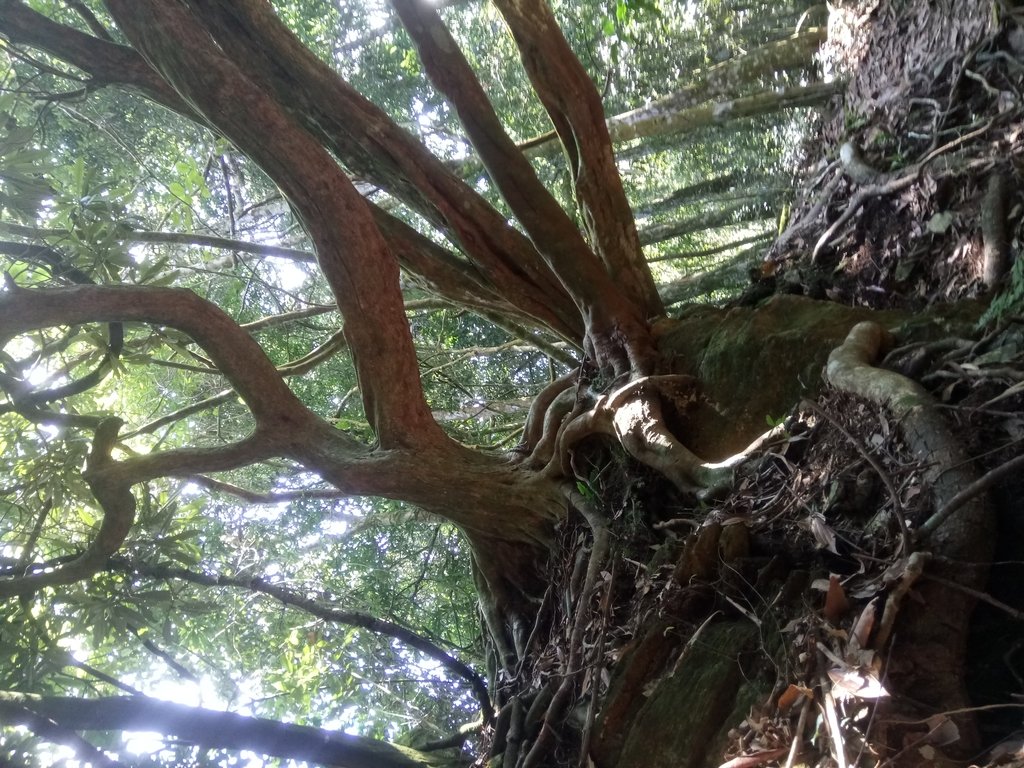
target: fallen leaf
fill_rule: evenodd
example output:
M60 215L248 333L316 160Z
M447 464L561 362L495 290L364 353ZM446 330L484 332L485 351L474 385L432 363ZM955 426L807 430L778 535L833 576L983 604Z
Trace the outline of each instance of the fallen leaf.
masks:
M859 648L866 648L877 617L878 606L880 602L880 598L876 597L865 606L854 625L851 632L852 640L856 643Z
M837 623L838 620L848 612L850 608L850 604L837 574L830 574L828 587L823 612L826 619L832 623Z
M777 705L780 712L786 712L799 700L801 696L805 696L809 698L813 696L812 692L806 688L792 683L783 691L778 700Z

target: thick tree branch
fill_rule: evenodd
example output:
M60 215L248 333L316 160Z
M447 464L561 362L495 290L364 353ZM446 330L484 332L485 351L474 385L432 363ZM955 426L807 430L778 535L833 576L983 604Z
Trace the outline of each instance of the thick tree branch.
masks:
M518 318L532 326L538 325L538 318L503 296L485 274L474 264L428 239L407 224L375 207L374 212L375 220L388 242L395 256L417 284L429 293L482 313L498 313ZM580 335L553 318L541 323L571 343L578 343Z
M582 273L598 270L603 271L576 226L538 178L533 168L506 133L486 94L455 41L434 9L417 0L392 0L392 5L416 45L425 68L434 84L455 108L470 140L502 195L552 269L570 290L576 289ZM582 295L595 293L583 286Z
M401 265L418 286L448 302L484 312L496 312L516 317L533 325L538 321L496 294L489 282L474 265L433 242L405 223L372 205L375 221ZM192 233L163 232L125 229L121 234L124 242L142 244L165 244L223 249L264 257L281 258L300 263L316 263L315 254L307 250ZM33 227L0 220L0 231L21 237L49 240L70 235L71 231L66 229ZM16 254L40 254L50 246L5 242L0 242L0 252ZM90 282L80 271L66 266L61 272L78 283ZM73 279L76 273L85 279ZM566 339L574 343L578 340L574 337Z
M640 232L640 240L645 245L652 245L685 235L731 225L763 220L771 216L770 206L763 202L742 202L723 208L707 208L700 213L683 219L650 226Z
M39 713L28 707L22 706L18 703L27 695L13 692L0 692L0 711L4 716L4 721L11 724L24 726L38 737L48 742L62 744L74 750L76 756L82 761L101 768L115 768L123 764L111 759L102 751L78 735L73 728L66 727L54 721L52 717Z
M661 315L663 310L653 279L644 262L631 211L617 170L600 97L594 85L567 43L549 6L544 0L496 0L495 4L504 18L520 51L525 69L557 132L568 159L578 198L583 208L593 244L611 276L631 301L649 317Z
M757 79L773 73L800 67L809 68L814 65L813 56L826 37L827 30L823 27L815 27L798 34L757 47L692 75L689 85L681 87L670 95L652 102L648 105L628 114L639 120L645 113L652 116L666 112L674 112L708 101L717 101L737 96L744 90L749 91L751 85L757 86ZM624 115L613 118L610 122L623 122Z
M124 338L123 324L114 322L108 326L109 339L107 349L101 361L87 374L66 384L44 390L21 391L26 385L19 381L16 386L10 386L6 376L0 376L0 382L5 390L10 402L0 406L0 414L15 411L24 414L39 414L39 406L85 392L99 384L108 374L123 350ZM45 265L54 277L64 278L76 284L93 284L92 279L84 272L69 264L65 256L51 247L0 241L0 253Z
M134 321L171 326L186 333L198 342L246 403L259 424L269 430L287 424L294 426L314 418L283 382L276 369L256 342L219 308L188 290L155 287L97 286L90 285L48 290L10 289L0 295L0 341L6 341L20 334L44 328L93 322Z
M328 765L342 765L348 768L418 768L465 765L466 761L428 755L411 749L349 734L208 709L186 706L139 696L84 699L65 697L45 697L13 692L0 692L0 713L6 722L31 726L41 717L56 723L64 730L156 731L210 749L249 750L260 754Z
M530 323L543 325L569 341L577 342L583 335L580 319L568 299L549 274L547 294L520 273L517 263L539 258L529 242L411 137L405 134L381 111L350 89L295 40L293 47L305 52L305 66L316 72L315 82L301 82L304 72L278 83L283 100L292 105L295 116L327 143L328 148L356 172L388 190L467 247L467 253L481 255L479 270L436 246L389 213L372 206L378 224L401 263L441 297L477 309L511 311ZM113 45L55 22L28 8L21 0L0 0L0 32L12 43L37 47L88 72L97 83L128 86L204 125L206 121L191 104L180 98L134 49ZM371 169L381 162L376 145L393 134L402 136L403 146L382 154L415 155L422 168L414 174L425 185L427 199L432 195L447 201L439 214L418 192L402 182L400 170L377 172ZM269 48L256 43L249 55L263 66L272 66ZM466 291L466 276L484 285L477 295ZM431 186L437 169L445 176L437 190ZM304 110L310 105L330 111L330 116ZM555 294L547 304L539 297ZM449 255L438 263L440 254ZM292 90L300 85L305 91Z
M416 44L425 67L433 82L455 108L471 142L479 154L491 178L551 269L574 298L592 333L607 335L616 323L628 338L645 336L646 308L632 304L589 247L574 223L537 177L533 167L508 136L469 64L435 10L416 0L391 0L393 5ZM600 365L610 364L609 360L597 360Z
M0 0L0 34L13 44L26 45L45 51L89 74L96 85L116 84L123 85L140 90L156 101L176 111L188 113L190 109L168 85L160 80L142 58L130 48L88 34L56 22L33 10L20 0Z
M563 334L567 328L579 328L579 317L572 302L531 243L411 135L399 127L385 113L353 89L303 45L277 18L270 4L264 0L188 0L232 60L243 63L248 76L266 90L350 169L409 205L460 246L499 292L525 313Z
M661 136L693 130L702 127L794 108L820 106L847 87L845 81L837 80L832 82L789 87L779 91L768 91L728 100L715 101L681 109L647 107L612 118L609 122L609 130L615 143L650 136Z
M79 286L69 288L33 291L11 287L0 295L0 345L25 332L50 327L94 322L141 321L174 327L194 337L250 408L256 420L257 430L252 437L229 446L179 450L138 456L119 463L110 457L122 422L114 418L99 423L84 477L105 514L99 530L83 556L54 570L0 582L0 596L29 593L45 586L68 583L90 576L122 544L134 521L135 503L131 490L133 484L158 477L229 469L274 455L288 454L298 442L309 439L324 425L288 390L279 373L256 342L217 307L188 291L166 288Z

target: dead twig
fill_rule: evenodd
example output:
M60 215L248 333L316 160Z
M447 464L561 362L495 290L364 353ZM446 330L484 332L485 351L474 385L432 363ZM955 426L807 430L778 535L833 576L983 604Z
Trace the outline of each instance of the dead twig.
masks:
M892 633L896 618L903 600L913 585L922 574L926 563L929 557L926 553L914 552L908 557L898 583L894 586L887 599L874 643L875 649L884 649Z
M992 606L1006 613L1018 621L1024 621L1024 612L1014 608L998 600L987 593L962 585L954 581L950 580L931 574L924 574L925 578L953 589L960 591Z
M822 249L844 225L854 217L869 199L893 194L901 191L918 182L927 165L940 156L954 149L962 144L987 132L995 124L995 117L980 127L963 135L930 152L904 174L860 189L850 199L845 210L833 224L828 227L818 240L812 252L811 263L815 265Z
M810 696L804 698L793 739L783 768L792 768L802 742L813 700Z

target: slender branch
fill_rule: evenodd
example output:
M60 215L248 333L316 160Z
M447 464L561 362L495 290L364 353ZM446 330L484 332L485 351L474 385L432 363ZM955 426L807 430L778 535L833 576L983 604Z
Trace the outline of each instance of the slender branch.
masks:
M729 225L763 220L771 215L770 205L761 201L755 203L743 202L722 208L710 208L698 214L679 220L650 226L641 231L639 235L642 244L649 245L665 241L688 234Z
M200 683L199 678L192 672L175 659L171 654L159 647L156 642L149 638L143 636L137 628L130 627L130 631L135 635L146 649L155 656L160 659L180 677L195 683Z
M648 263L652 263L675 260L706 258L715 255L754 243L762 243L771 240L775 235L773 231L769 231L747 237L721 245L697 251L671 253L648 259Z
M162 427L192 415L231 401L235 394L234 389L227 389L146 423L125 435L125 439L141 434L151 433ZM302 375L330 358L344 347L346 343L343 331L339 330L322 344L303 357L277 368L281 377L288 377Z
M81 670L87 674L113 687L132 695L141 695L139 690L98 669L87 663L78 660L73 657L70 652L65 652L64 664Z
M193 475L186 478L191 482L211 490L227 493L252 504L274 504L309 499L340 499L349 497L351 494L335 489L306 489L298 491L282 492L258 492L229 483L201 475Z
M113 38L96 16L81 0L65 0L69 6L80 15L94 35L108 42L113 42Z
M695 106L708 101L718 101L737 96L739 91L755 83L758 77L800 66L812 67L814 53L825 39L827 30L823 27L813 27L799 34L771 42L693 74L688 85L681 86L671 94L632 112L612 118L611 122L624 124Z
M104 470L112 464L110 453L115 443L121 423L120 419L106 419L97 428L84 475L93 493L103 510L103 518L99 529L87 548L78 558L56 568L0 581L0 597L28 595L44 587L72 583L88 577L100 570L105 560L121 546L134 522L136 505L128 484L104 474Z
M210 409L231 401L236 396L234 390L229 388L222 390L216 394L185 406L150 421L125 434L126 439L142 434L150 434L163 427L174 423L193 415Z
M266 257L283 258L302 263L315 263L315 255L309 251L281 246L244 241L233 238L227 238L196 233L182 233L139 230L125 228L118 231L119 238L124 242L140 244L167 244L224 249ZM38 238L51 238L68 236L72 234L71 230L59 228L45 228L22 225L7 221L0 221L0 231L21 237Z
M486 279L472 266L419 233L411 227L374 206L372 210L377 224L399 262L424 289L455 304L521 316L534 324L534 319L522 314L521 310L501 298L490 287ZM301 263L315 263L315 256L311 251L194 233L179 233L124 229L119 233L125 242L152 244L172 244L223 249L271 258L282 258ZM0 220L0 231L16 236L43 240L66 237L73 233L69 229L33 227ZM10 242L0 242L0 253L37 255L52 251L50 247ZM77 283L91 282L86 274L63 265L60 275L65 275ZM322 308L322 312L337 310L336 306ZM311 308L310 314L320 313Z
M254 435L242 441L217 448L186 449L143 455L119 462L113 460L110 454L116 443L121 420L112 418L99 423L83 476L104 513L99 529L83 553L65 564L39 571L29 567L28 574L0 581L0 597L28 595L45 587L68 584L88 578L105 567L107 561L123 544L135 520L136 502L130 488L135 484L163 476L189 476L204 471L221 471L252 463L273 455L276 445L261 435Z
M253 322L242 324L240 327L251 333L288 324L292 322L337 311L336 305L328 306L313 306L298 310L265 317Z
M1024 454L1014 458L995 468L968 485L947 501L919 528L920 535L926 538L932 534L947 518L973 499L987 491L1008 476L1018 473L1024 466Z
M282 258L301 263L315 263L315 256L309 251L281 246L249 242L240 240L192 233L175 233L132 230L127 233L124 239L128 242L154 244L172 244L224 249L265 257Z

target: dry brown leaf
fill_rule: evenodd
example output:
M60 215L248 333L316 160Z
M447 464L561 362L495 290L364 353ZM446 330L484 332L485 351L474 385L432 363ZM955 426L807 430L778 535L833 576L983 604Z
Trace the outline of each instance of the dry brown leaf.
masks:
M810 698L814 695L810 689L791 683L783 692L780 696L777 703L779 711L785 713L803 696Z
M943 714L937 714L928 718L929 734L929 742L939 746L943 746L959 742L960 738L959 730L955 723L947 716Z
M818 513L814 513L806 518L806 523L818 547L826 549L835 554L838 554L836 547L836 535L833 529L827 525L822 515Z
M826 619L834 624L850 610L850 603L846 595L838 575L830 573L828 590L827 590L823 612Z

